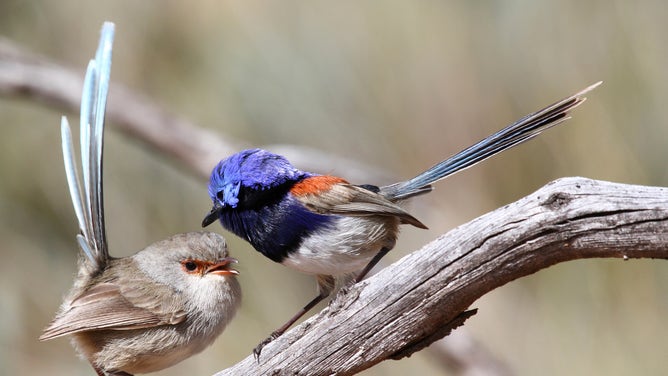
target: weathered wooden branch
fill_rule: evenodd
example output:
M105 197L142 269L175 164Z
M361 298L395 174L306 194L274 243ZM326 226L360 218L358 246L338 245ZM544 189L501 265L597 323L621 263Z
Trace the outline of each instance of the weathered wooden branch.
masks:
M474 312L470 308L471 304L488 292L509 282L561 262L586 258L647 258L668 259L668 188L627 185L580 178L564 178L550 183L532 194L456 228L337 296L327 308L264 348L259 363L250 356L234 366L221 372L216 376L245 374L308 375L352 375L385 360L408 356L446 335Z

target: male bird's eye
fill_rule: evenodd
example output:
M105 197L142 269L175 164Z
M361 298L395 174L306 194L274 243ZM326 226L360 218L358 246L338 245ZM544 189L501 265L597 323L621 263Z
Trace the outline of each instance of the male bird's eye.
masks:
M295 182L292 181L273 187L265 189L255 188L243 188L239 190L237 196L240 208L249 208L251 209L273 204L277 201L281 199L284 195Z

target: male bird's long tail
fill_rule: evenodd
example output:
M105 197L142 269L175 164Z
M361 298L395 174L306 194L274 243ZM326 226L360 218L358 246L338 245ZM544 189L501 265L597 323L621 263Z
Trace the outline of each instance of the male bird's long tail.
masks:
M79 225L80 232L77 236L77 240L90 268L97 271L104 266L109 258L106 239L103 202L102 171L102 158L104 119L110 76L112 48L114 33L114 24L106 22L103 26L96 56L89 63L85 77L81 103L80 122L80 140L83 186L79 177L70 127L66 117L62 117L61 124L62 145L66 174L72 201Z
M531 139L546 130L570 118L568 113L587 99L583 95L597 87L603 82L599 81L575 94L538 111L524 117L512 124L445 160L433 166L424 172L409 180L381 187L379 192L392 201L402 200L413 196L428 192L432 189L431 184L442 179L472 166L494 155Z

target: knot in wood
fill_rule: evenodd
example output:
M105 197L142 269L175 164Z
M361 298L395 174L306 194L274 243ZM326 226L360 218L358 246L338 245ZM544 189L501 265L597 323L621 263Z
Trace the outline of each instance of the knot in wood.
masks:
M562 192L555 192L545 199L540 205L548 208L552 210L558 210L564 206L570 203L573 199L572 195Z

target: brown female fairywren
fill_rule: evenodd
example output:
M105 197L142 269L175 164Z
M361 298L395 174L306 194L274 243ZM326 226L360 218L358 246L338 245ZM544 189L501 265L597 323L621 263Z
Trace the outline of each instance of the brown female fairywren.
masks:
M241 301L240 287L236 279L237 271L230 266L237 261L229 256L225 240L222 236L207 232L195 232L180 234L152 244L130 257L116 258L109 256L105 233L102 180L102 160L104 115L109 82L114 25L105 22L96 57L89 64L84 83L81 107L81 156L83 184L79 180L74 155L70 128L64 116L61 123L62 143L67 179L80 230L77 239L80 248L79 271L72 288L54 319L39 339L44 340L69 335L76 350L91 363L98 375L127 375L161 370L203 350L214 341L234 315Z

